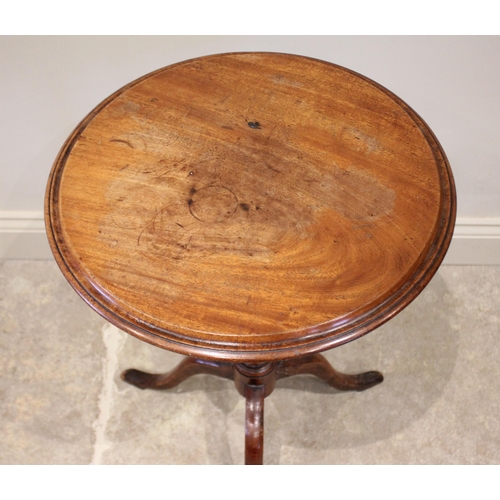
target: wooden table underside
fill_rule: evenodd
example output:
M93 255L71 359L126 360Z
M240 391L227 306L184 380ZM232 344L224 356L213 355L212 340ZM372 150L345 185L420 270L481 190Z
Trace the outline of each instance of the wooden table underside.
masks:
M451 170L439 143L423 120L399 98L371 80L333 64L298 56L266 53L236 53L199 58L158 70L122 88L94 109L74 130L55 161L46 194L46 224L51 248L64 275L87 303L117 327L153 345L196 358L178 369L191 374L215 363L217 374L234 378L238 390L247 397L248 419L258 422L263 400L286 369L300 373L309 366L315 375L326 369L319 352L358 338L385 322L411 302L435 274L449 246L455 219L455 192ZM358 391L381 379L381 374L351 380L340 375L335 380L350 380ZM137 372L128 372L124 379L139 386ZM153 386L165 379L141 377Z

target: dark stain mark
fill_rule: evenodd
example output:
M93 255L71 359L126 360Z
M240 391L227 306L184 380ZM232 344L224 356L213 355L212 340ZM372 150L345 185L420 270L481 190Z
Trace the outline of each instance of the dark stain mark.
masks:
M197 192L196 188L193 186L190 190L189 194L192 196Z
M221 128L228 130L234 130L233 127L224 125L222 125Z
M193 204L193 200L191 199L192 198L188 199L188 205L192 205Z
M248 126L253 129L261 129L261 124L257 121L253 122L248 122Z
M260 206L256 206L256 210L260 210Z
M270 165L271 164L266 163L266 166L272 171L276 173L281 173L281 171L277 169Z
M177 225L183 229L185 229L184 226L183 226L179 223L176 222L176 226Z
M133 145L128 141L120 139L112 139L108 141L111 142L122 143L128 146L133 149L134 149Z
M249 211L250 207L247 203L240 203L240 206L243 210L248 211Z

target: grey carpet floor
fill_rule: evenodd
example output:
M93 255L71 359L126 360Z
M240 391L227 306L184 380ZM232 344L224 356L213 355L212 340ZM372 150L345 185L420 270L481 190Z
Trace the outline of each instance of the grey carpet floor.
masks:
M131 367L164 373L174 367L183 357L145 344L109 325L76 295L52 261L0 261L0 435L0 464L243 464L244 438L244 402L231 381L203 375L192 377L170 392L141 391L122 382L118 374ZM500 457L500 267L471 267L443 266L422 294L406 309L381 328L356 341L324 353L336 368L349 374L373 369L383 371L386 380L380 385L362 393L337 392L313 377L303 376L279 381L274 392L265 401L265 464L499 464Z

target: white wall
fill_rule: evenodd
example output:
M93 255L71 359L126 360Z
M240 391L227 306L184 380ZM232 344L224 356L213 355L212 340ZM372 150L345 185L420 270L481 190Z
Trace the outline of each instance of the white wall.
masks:
M472 253L491 252L494 245L500 244L500 37L480 37L302 36L238 36L82 37L5 37L0 37L0 136L2 140L0 151L0 257L36 257L42 255L36 248L44 244L41 220L45 186L53 160L65 139L76 125L96 104L123 85L148 72L181 60L213 53L254 50L296 53L334 62L366 75L394 92L416 110L435 132L447 154L455 175L459 200L457 238L467 239ZM483 259L484 263L500 263L500 251ZM40 235L37 243L26 236L29 231ZM486 245L485 240L493 240L480 252L475 245ZM467 257L457 257L457 262L466 263Z

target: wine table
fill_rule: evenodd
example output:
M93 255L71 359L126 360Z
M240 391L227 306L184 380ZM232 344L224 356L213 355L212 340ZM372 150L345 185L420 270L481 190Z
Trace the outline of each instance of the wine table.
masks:
M264 399L272 393L277 379L299 374L316 375L338 390L364 390L384 380L376 371L351 376L335 371L320 353L365 335L401 311L420 293L438 269L450 243L456 215L455 187L449 164L434 134L420 117L399 98L370 79L330 63L299 56L274 53L229 53L198 58L163 68L126 85L97 106L79 124L63 146L51 171L46 194L46 226L50 245L61 271L86 303L119 329L149 343L187 356L170 374L149 374L131 368L122 374L123 380L140 388L169 389L193 374L206 373L233 379L240 394L246 398L245 463L262 464Z

